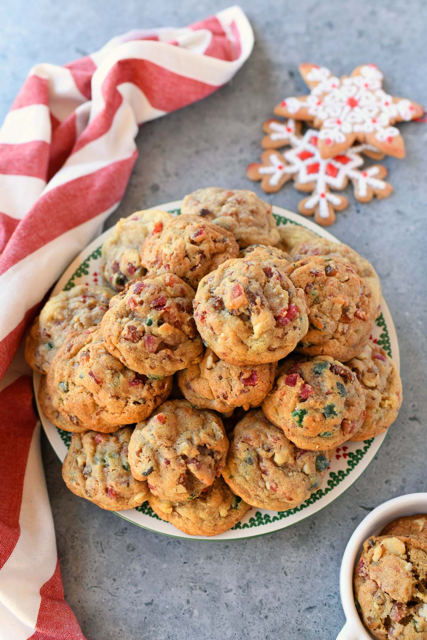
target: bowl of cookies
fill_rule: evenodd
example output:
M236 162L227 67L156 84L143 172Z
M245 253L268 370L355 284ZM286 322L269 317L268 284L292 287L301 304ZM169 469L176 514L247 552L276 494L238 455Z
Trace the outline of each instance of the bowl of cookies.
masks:
M359 640L366 638L413 640L425 640L427 636L427 492L400 496L384 503L372 511L358 526L351 537L346 548L341 566L340 583L341 598L347 622L336 640Z
M198 189L181 200L130 215L91 243L66 270L34 323L26 340L26 358L33 370L38 409L45 432L63 464L63 478L70 491L147 529L174 536L228 540L270 533L306 518L336 499L357 479L375 456L402 403L398 343L392 319L382 295L379 278L373 266L352 249L301 216L270 205L248 190Z

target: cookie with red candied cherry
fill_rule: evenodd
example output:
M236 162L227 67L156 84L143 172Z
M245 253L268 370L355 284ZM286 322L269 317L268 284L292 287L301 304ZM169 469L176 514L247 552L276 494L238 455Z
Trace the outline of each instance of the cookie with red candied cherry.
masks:
M129 445L129 458L132 474L137 480L147 481L149 490L160 499L175 502L185 502L199 496L204 490L212 485L216 477L221 475L229 445L221 418L211 411L194 409L186 400L167 401L157 409L149 419L137 424Z
M115 298L104 318L102 329L106 348L127 367L151 378L165 377L187 367L201 357L203 350L203 343L197 332L193 314L192 304L194 297L194 290L178 276L171 274L150 275L129 284L125 291Z
M288 438L298 447L311 450L331 450L357 434L361 427L366 415L363 389L356 376L348 367L330 357L322 356L311 358L293 356L286 359L279 371L279 375L272 390L263 402L262 409L269 420L282 429Z
M128 458L128 450L132 429L127 426L109 434L98 433L93 431L87 431L82 434L73 434L68 452L63 464L62 472L63 478L68 488L76 495L86 499L106 510L122 510L129 509L139 506L145 502L149 493L146 483L134 479L131 473Z
M55 355L69 333L82 331L100 323L109 306L109 302L114 294L109 288L100 286L78 285L49 299L43 308L40 314L35 320L27 337L25 347L25 359L34 371L46 374Z
M427 640L427 607L425 595L427 584L427 546L425 541L416 536L392 535L372 536L365 541L360 558L355 567L354 576L354 587L355 603L364 624L371 632L373 636L382 640L392 639L411 640Z
M371 290L349 262L338 256L334 257L314 255L308 256L289 265L287 269L287 274L295 286L300 288L305 292L309 311L309 329L298 347L299 351L309 356L326 355L344 362L355 356L369 340L377 313L377 302Z
M277 362L291 352L304 337L308 328L307 307L304 292L292 284L285 272L284 261L269 260L261 261L248 259L230 260L221 265L217 270L205 276L200 283L194 301L194 315L198 330L206 344L214 351L219 358L230 364L239 365L253 365Z
M254 192L247 190L228 190L217 187L202 188L184 197L181 207L182 214L198 215L232 232L240 247L244 248L255 243L274 246L278 244L280 238L275 219L272 213L272 206L258 197Z
M146 270L141 263L140 252L141 246L147 236L153 232L160 233L164 225L172 219L172 215L162 210L147 210L137 211L128 217L120 219L115 226L113 233L106 239L102 247L101 266L100 270L105 281L116 291L122 291L128 282L145 275Z
M150 493L148 499L150 505L154 512L163 520L169 522L178 529L189 535L195 535L211 537L222 533L230 529L242 518L251 507L239 497L234 495L222 477L218 477L210 487L205 490L197 497L186 503L178 503L162 500Z
M54 358L47 379L49 395L54 408L77 427L84 425L85 429L92 429L103 432L109 432L122 425L135 423L148 417L154 409L167 398L172 388L172 377L156 380L150 379L131 370L106 350L100 328L94 327L80 334L70 334Z
M346 244L334 242L326 238L314 237L314 239L304 240L292 249L292 256L291 260L297 261L308 256L320 255L333 258L337 257L342 259L353 267L358 275L362 278L373 294L377 307L379 307L381 299L381 286L379 277L371 263Z
M260 410L249 412L236 426L231 441L226 465L223 472L223 477L233 492L253 507L282 511L298 506L320 487L321 482L329 466L329 462L332 452L323 451L315 452L297 448L286 436L281 429L272 424Z
M178 372L178 384L185 398L194 406L201 409L210 409L226 414L231 412L237 407L243 407L246 411L259 405L273 386L276 367L276 363L257 365L231 365L219 359L211 349L207 348L200 363L195 364L182 371Z
M231 258L237 257L239 253L239 247L231 232L198 216L182 215L173 219L158 233L154 232L148 235L141 248L141 263L151 275L165 273L172 273L177 275L193 288L196 289L199 282L207 273L214 270L222 263Z
M394 362L378 344L370 341L356 357L347 362L347 366L353 371L360 382L366 399L366 417L360 430L351 439L355 441L362 441L380 434L387 430L396 419L402 403L402 385L399 373Z
M287 253L276 247L266 246L259 244L254 244L240 251L239 257L243 259L247 259L255 261L276 260L287 262L292 262L291 256Z

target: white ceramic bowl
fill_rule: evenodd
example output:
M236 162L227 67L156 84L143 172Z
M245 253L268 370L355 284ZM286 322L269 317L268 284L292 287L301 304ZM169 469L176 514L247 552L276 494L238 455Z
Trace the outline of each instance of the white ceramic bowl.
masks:
M378 534L387 524L400 517L410 515L427 513L427 493L415 493L398 497L388 501L375 508L359 525L351 536L344 553L340 573L340 591L342 604L347 621L344 627L338 635L336 640L368 640L373 637L362 623L354 603L353 584L353 577L354 567L364 542L368 537Z

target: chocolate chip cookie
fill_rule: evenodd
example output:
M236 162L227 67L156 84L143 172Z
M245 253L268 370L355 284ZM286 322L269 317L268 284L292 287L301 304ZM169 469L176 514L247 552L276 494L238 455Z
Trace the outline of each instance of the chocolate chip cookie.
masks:
M103 319L102 328L106 348L117 358L131 369L152 378L167 376L187 367L201 356L203 349L202 341L197 332L193 316L192 302L194 297L194 290L179 277L170 273L146 277L130 284L115 300Z
M375 436L386 431L396 419L402 403L402 386L400 376L396 366L392 360L378 344L370 341L356 357L347 362L347 366L355 373L362 386L366 401L366 416L362 427L351 440L361 441Z
M146 501L149 492L146 483L135 480L131 474L128 459L128 449L132 428L125 427L107 435L91 431L81 434L74 434L71 439L71 444L63 464L62 474L67 487L75 494L92 502L102 508L108 510L122 510L134 508Z
M117 291L123 290L128 281L144 276L146 271L141 263L140 252L141 246L146 237L154 231L160 233L164 225L173 219L170 213L159 210L148 210L138 211L126 218L120 219L116 225L113 232L104 243L102 247L101 272L104 279L111 287Z
M274 426L259 410L250 412L236 426L231 441L226 465L223 472L223 477L232 490L250 505L260 508L281 511L296 507L318 489L329 465L330 452L316 452L299 449L286 437L282 430Z
M216 477L220 475L224 465L229 443L221 419L211 411L194 409L186 400L174 400L165 403L155 411L149 419L137 425L131 439L129 450L129 460L133 476L139 480L147 480L151 493L161 499L173 502L185 502L198 496L203 490L212 485Z
M272 206L259 198L256 194L248 190L228 190L216 187L202 188L184 197L181 209L182 214L201 215L204 219L213 221L218 225L232 232L240 247L243 248L255 243L274 246L279 243L280 238L276 223L272 213Z
M159 380L150 379L129 369L107 351L104 345L101 330L97 326L79 334L70 334L54 358L47 380L49 393L54 408L77 426L84 425L86 429L91 429L104 432L111 431L111 425L117 426L134 423L146 418L168 397L172 387L172 377Z
M219 476L211 486L203 491L200 495L189 502L183 503L178 503L162 500L150 493L148 500L154 512L162 519L172 524L178 529L189 535L212 536L218 535L228 530L241 520L250 507L239 497L233 494L223 479Z
M311 450L332 450L355 435L361 427L366 415L363 389L356 376L348 367L329 357L319 356L307 359L295 357L287 358L281 368L273 389L263 402L262 409L269 420L282 429L288 438L299 447Z
M36 371L47 374L51 363L59 348L63 343L68 333L82 331L101 322L103 316L108 309L109 302L114 293L106 287L79 285L50 298L43 308L40 314L35 320L26 341L25 350L25 358L29 365Z
M292 284L281 265L274 261L255 261L247 259L228 260L216 270L203 278L199 285L194 302L195 318L198 329L204 341L216 354L219 358L230 364L243 365L262 364L276 362L291 352L305 335L308 328L307 307L304 292Z
M178 384L185 398L194 406L201 409L209 409L224 413L230 413L237 407L243 407L246 411L259 405L273 386L276 364L252 365L244 366L231 365L219 359L211 349L207 347L202 361L178 373Z
M182 215L169 222L159 233L153 232L148 235L142 246L141 253L141 262L151 275L165 273L172 273L178 275L188 284L195 289L202 278L228 259L237 257L239 253L239 247L231 232L198 216Z

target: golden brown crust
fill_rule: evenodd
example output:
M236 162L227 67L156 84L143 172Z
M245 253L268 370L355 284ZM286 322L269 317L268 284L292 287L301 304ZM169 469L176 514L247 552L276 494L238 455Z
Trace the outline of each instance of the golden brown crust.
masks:
M195 289L202 278L227 260L239 256L239 247L232 233L198 216L182 215L170 221L160 232L152 232L143 243L141 250L141 261L144 266L151 274L172 273L180 277L189 285Z
M381 286L379 277L371 263L346 244L334 242L325 238L321 238L315 237L314 239L304 240L292 249L292 256L295 262L308 256L320 255L334 258L339 257L353 266L356 272L364 281L372 291L377 307L379 307L381 299Z
M370 341L356 357L347 362L347 366L355 373L362 386L366 401L366 417L361 428L351 440L360 441L373 437L387 430L396 419L402 403L402 386L400 376L396 366L392 360L378 344Z
M393 521L384 527L380 534L382 536L394 536L415 537L422 541L427 545L427 514L417 514L415 515L402 517ZM425 568L427 574L427 565Z
M256 261L236 259L228 261L206 277L200 282L194 302L195 318L199 332L206 343L224 361L235 365L268 363L276 362L293 350L306 333L308 327L307 308L304 293L293 285L287 277L280 261Z
M203 409L209 409L224 413L229 413L237 407L243 407L246 411L259 405L273 386L276 367L276 363L261 365L251 365L243 366L231 365L219 359L211 349L207 348L200 363L192 365L188 368L178 373L178 384L184 396L193 406Z
M111 290L105 287L84 285L78 285L49 299L43 308L40 314L35 320L27 337L25 347L25 357L27 362L35 371L47 374L53 358L69 333L82 331L100 323L105 313L108 309L109 302L114 294Z
M159 380L152 380L129 369L107 351L104 346L101 331L98 327L94 327L80 334L70 334L56 355L49 372L47 382L50 396L54 407L63 415L77 424L83 423L85 427L105 432L111 431L111 425L115 426L134 423L149 416L154 409L166 399L172 389L172 377Z
M369 340L377 312L377 306L371 291L357 274L352 266L341 258L331 258L327 256L309 256L290 265L287 270L287 274L296 287L299 287L305 291L309 310L309 330L299 346L298 350L307 355L328 355L344 363L355 356Z
M236 425L231 441L226 465L223 472L223 477L232 490L250 505L260 508L281 511L298 506L319 488L328 467L332 452L315 452L298 449L285 435L281 430L268 421L261 411L251 411Z
M163 274L146 277L130 284L125 291L114 298L109 310L103 319L102 328L106 348L118 359L133 370L150 377L158 377L167 376L187 367L201 356L203 349L202 341L197 332L193 316L192 302L194 297L194 290L177 276L172 274Z
M279 371L279 375L272 390L263 403L262 408L265 414L274 424L283 429L287 437L299 447L311 450L332 450L347 440L360 429L365 417L365 399L360 383L350 369L341 363L326 356L307 358L294 356L286 359Z
M172 215L164 211L151 209L138 211L125 218L120 219L115 226L113 233L104 241L102 248L102 254L100 271L104 279L115 291L122 291L128 282L144 276L146 271L141 262L140 253L141 246L147 235L151 233L154 228L160 229L172 219Z
M172 524L178 529L189 535L216 536L228 530L241 520L250 507L239 497L234 495L221 477L215 480L213 484L198 497L186 503L174 503L162 500L150 493L148 500L150 505L154 512L162 519Z
M49 392L47 384L47 376L42 376L39 387L38 400L40 407L44 415L52 424L58 428L69 432L80 433L87 430L87 427L79 419L74 422L61 414L53 405ZM111 431L117 430L117 426L111 425Z
M289 223L284 226L278 227L280 237L280 241L278 247L283 251L290 254L295 247L303 242L316 239L320 236L303 226L296 224Z
M216 477L220 475L224 465L229 443L221 419L211 411L194 409L186 400L174 400L165 403L157 409L149 419L137 425L131 439L129 450L129 460L133 476L139 480L147 480L150 491L159 498L173 502L185 502L199 495L203 490L211 485Z
M121 510L133 508L139 506L146 501L149 492L145 483L135 480L131 475L128 460L128 447L132 429L126 427L110 434L105 434L89 431L83 434L74 434L71 439L71 444L63 464L62 474L67 487L75 494L92 502L102 508L108 510Z
M243 248L255 243L259 243L268 246L273 246L278 244L280 238L275 219L272 214L272 206L259 198L255 193L247 190L228 190L216 187L202 188L184 197L181 207L182 214L199 215L232 232L240 247Z
M282 260L286 263L292 262L291 256L287 253L276 247L260 245L261 244L253 244L240 251L239 257L242 259L248 259L254 261L277 260Z

